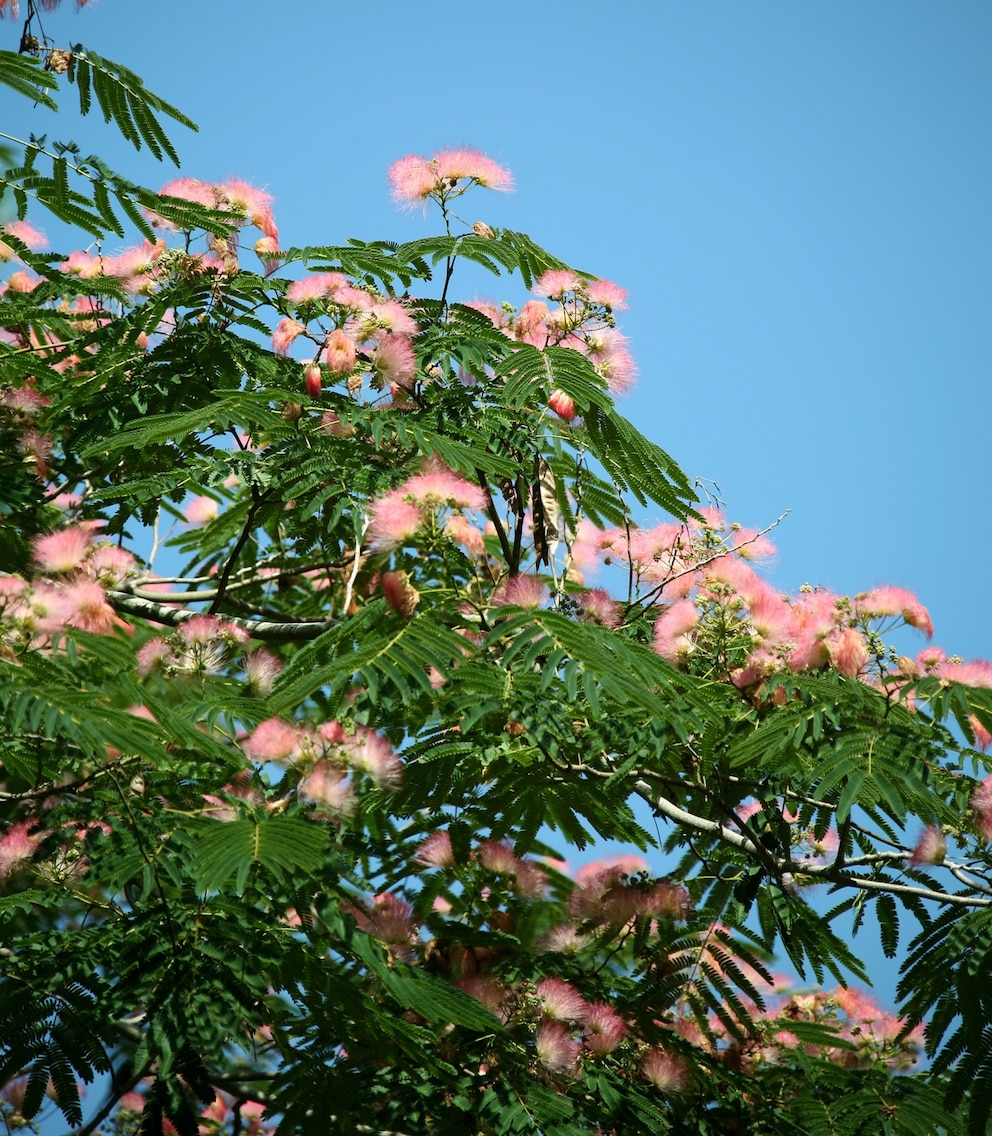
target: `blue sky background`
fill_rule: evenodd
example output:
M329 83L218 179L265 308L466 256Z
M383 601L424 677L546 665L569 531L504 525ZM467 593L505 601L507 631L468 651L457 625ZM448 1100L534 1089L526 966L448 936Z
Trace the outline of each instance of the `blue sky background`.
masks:
M514 171L517 193L467 198L467 218L526 231L560 258L626 286L630 305L622 324L640 366L639 384L620 409L694 475L716 482L732 519L759 528L792 509L773 537L781 551L769 574L784 591L808 582L851 593L889 582L914 589L931 610L938 644L967 658L992 655L992 616L988 599L992 538L989 381L992 361L992 154L987 126L992 102L992 5L964 0L947 5L900 0L855 4L628 2L507 7L469 3L441 6L382 0L373 6L302 0L104 0L75 16L67 3L43 24L59 47L76 41L130 67L200 124L200 134L171 130L187 174L210 181L239 176L273 193L284 246L342 242L346 237L408 239L434 231L421 215L395 212L385 174L396 157L451 146L476 146ZM81 123L68 94L57 117L0 90L0 128L74 139L135 180L157 188L176 172L132 151L92 115ZM488 298L523 300L519 285L494 279ZM0 23L2 46L16 48L19 24Z

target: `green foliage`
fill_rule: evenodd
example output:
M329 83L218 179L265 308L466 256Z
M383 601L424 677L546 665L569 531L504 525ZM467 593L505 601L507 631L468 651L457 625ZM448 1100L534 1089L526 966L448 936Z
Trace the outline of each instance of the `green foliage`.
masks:
M384 240L292 249L255 273L240 262L252 211L151 195L71 145L29 138L21 163L1 175L22 217L38 203L86 233L154 233L145 209L181 230L179 243L143 268L142 287L112 270L79 279L10 234L4 241L38 282L0 297L0 527L0 1082L11 1082L4 1118L32 1122L51 1091L70 1126L130 1125L117 1102L140 1091L143 1132L251 1127L246 1110L263 1106L279 1132L596 1133L984 1133L992 1107L990 859L977 743L992 725L992 694L888 651L869 598L794 597L790 640L763 632L743 552L709 515L677 462L618 412L601 352L616 324L590 273L574 273L527 236L508 230L453 231L447 204L470 177L436 183L446 231L401 245ZM74 47L66 79L134 146L177 161L161 120L193 124L122 66ZM563 274L540 335L527 331L523 306L489 310L454 298L464 261L529 290L549 271ZM852 940L873 907L886 955L902 960L902 1024L846 985L871 979ZM52 108L58 81L34 60L2 52L0 78L15 91ZM603 840L654 855L661 878L633 859L570 876L558 859ZM575 567L583 558L610 561L621 600L586 586ZM787 958L800 978L835 988L775 990L774 958ZM665 534L640 531L633 504L667 510ZM922 825L946 834L944 852L913 847ZM101 1083L109 1100L100 1116L76 1083ZM930 1068L909 1072L923 1020ZM813 884L837 899L823 915L803 895ZM687 577L693 619L671 632ZM796 663L796 640L815 623L808 662ZM188 524L190 496L214 505ZM171 576L153 575L164 548Z

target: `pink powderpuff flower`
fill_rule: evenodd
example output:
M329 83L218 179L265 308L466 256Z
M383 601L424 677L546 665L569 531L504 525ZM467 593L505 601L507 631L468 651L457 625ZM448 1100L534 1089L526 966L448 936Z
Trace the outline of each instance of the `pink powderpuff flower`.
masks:
M832 668L848 678L857 678L868 659L868 652L863 638L859 632L852 628L845 628L836 639L829 640L827 644Z
M192 526L200 526L208 523L217 517L219 510L219 503L212 497L201 495L193 498L183 511L187 523Z
M164 241L160 240L153 242L146 240L140 245L125 250L113 257L104 257L103 264L104 275L126 278L136 277L150 272L156 260L164 254L167 247Z
M509 191L514 187L511 173L478 150L456 149L438 152L430 159L415 155L408 155L391 165L388 175L394 202L407 209L426 203L429 198L441 195L454 188L459 181L466 180L494 190Z
M584 1041L585 1047L596 1056L605 1056L612 1052L622 1039L626 1031L626 1026L622 1018L609 1006L603 1003L593 1003L586 1006L584 1021L585 1032Z
M42 537L36 537L32 543L34 560L41 569L46 572L63 574L80 568L91 548L92 534L82 526L75 526L70 528L57 531Z
M90 279L98 277L103 274L103 256L78 250L71 253L69 257L58 266L63 273L77 276L83 279Z
M581 1046L579 1042L573 1039L566 1028L561 1022L544 1018L535 1032L535 1042L538 1058L543 1065L553 1072L571 1076L576 1076Z
M540 896L547 890L548 884L547 874L542 866L530 860L520 859L517 864L514 879L514 890L519 896L527 898L536 898Z
M160 637L155 637L147 642L138 650L136 658L138 677L145 677L157 670L164 669L176 661L168 644Z
M694 602L689 599L682 599L673 604L660 616L655 625L654 648L657 653L675 666L693 650L694 638L691 633L699 624L699 612Z
M247 641L248 635L243 629L233 624L223 622L213 615L195 615L182 623L178 630L179 637L191 645L207 645L222 637L242 643Z
M992 841L992 776L984 779L973 792L970 801L970 807L976 813L975 822L979 832L988 841Z
M461 514L452 514L445 520L445 531L455 542L461 545L470 556L480 556L485 552L484 535L482 531Z
M417 372L416 357L411 343L406 337L395 335L384 335L373 353L372 358L377 384L381 387L392 384L404 389L411 389Z
M290 303L299 304L322 301L332 297L339 288L349 286L346 277L339 273L332 272L307 276L301 280L290 284L286 292L286 298Z
M380 548L393 548L403 544L418 531L424 519L416 506L405 499L403 489L391 491L381 498L372 502L369 508L370 523L368 530L368 537L373 544Z
M485 505L485 496L480 488L455 473L436 458L427 465L423 472L408 479L398 490L406 497L412 498L418 505L430 507L444 505L477 510L483 509Z
M913 849L909 862L914 865L927 864L938 865L943 863L947 850L946 842L939 828L933 825L928 825L924 830Z
M425 204L438 186L437 164L430 160L417 155L408 155L393 163L388 172L388 177L394 202L404 208L413 208L420 204Z
M686 1067L681 1058L663 1049L651 1048L642 1060L640 1070L643 1076L662 1092L670 1094L679 1092L683 1088L686 1078Z
M451 843L450 834L445 830L439 830L427 837L418 847L414 855L415 861L429 867L446 868L451 868L455 866L455 861Z
M402 772L401 760L386 738L372 731L360 726L355 735L341 743L341 751L350 766L367 774L380 788L395 789L400 783Z
M305 325L291 318L283 318L277 325L272 337L273 350L277 354L288 355L292 342L306 331Z
M772 586L763 581L756 580L747 597L749 618L755 638L761 645L783 644L792 640L795 628L792 608Z
M137 560L130 552L117 546L102 542L92 550L84 565L86 572L106 588L118 587L124 580L137 573Z
M158 191L160 196L177 197L210 208L217 208L219 203L217 187L211 183L202 182L197 179L186 177L181 177L166 184ZM171 223L165 223L159 219L152 222L172 228Z
M872 617L893 616L901 616L905 623L924 632L930 639L933 634L933 625L929 613L913 593L906 589L893 586L883 586L856 598L857 608Z
M870 994L853 988L838 987L831 993L831 998L843 1011L851 1023L863 1023L882 1020L884 1013Z
M485 976L473 975L455 979L453 985L473 997L505 1024L511 1016L511 1009L506 991L495 979Z
M2 240L2 234L8 234L17 238L22 242L32 251L37 251L45 247L46 239L44 235L27 222L14 220L0 226L0 263L16 258L15 250Z
M438 177L446 181L469 179L486 188L502 191L511 191L513 187L513 177L509 170L501 166L480 151L473 149L454 149L434 153Z
M616 329L606 328L589 336L586 341L586 353L606 382L607 387L612 395L621 396L627 393L635 385L637 368L632 355L626 345L626 338Z
M568 293L574 293L582 287L582 282L576 273L568 269L553 269L545 272L535 281L532 290L536 295L559 301Z
M69 626L95 634L109 634L113 629L117 621L116 613L107 601L106 594L101 586L94 580L82 579L67 585L64 592L64 598L69 610L64 626Z
M260 723L244 743L242 748L249 759L258 762L291 760L299 755L306 737L304 730L277 717L273 717Z
M774 544L763 534L754 529L736 528L731 532L731 543L736 554L748 561L770 559L776 555L777 550Z
M542 1013L547 1017L561 1021L584 1021L587 1005L580 993L569 983L561 979L550 977L538 982L536 988L537 997Z
M584 285L583 290L588 301L611 310L621 310L627 307L626 301L627 291L611 281L603 279L597 279Z
M279 236L272 210L273 198L269 194L238 179L230 179L219 186L229 207L234 212L244 217L278 244Z
M374 329L381 330L393 335L411 338L419 332L419 326L409 313L401 301L390 298L373 302L368 314L373 324Z
M616 879L616 873L623 875L635 874L649 870L649 865L643 857L632 853L624 853L612 856L601 858L584 865L576 871L574 879L577 885L584 887L603 878L605 874L611 874L611 881Z
M333 373L344 375L350 374L354 370L357 354L357 347L355 341L341 329L336 329L325 338L321 356L323 361Z
M42 282L41 278L25 270L20 270L13 273L7 280L6 284L0 291L9 290L13 292L25 294L34 291Z
M399 897L387 891L374 897L371 903L371 907L363 927L370 935L386 945L407 946L413 941L416 928L411 904Z
M478 845L474 853L475 858L483 868L494 873L512 876L516 874L519 861L514 852L511 844L507 842L485 841Z
M521 307L514 321L513 333L515 338L520 341L541 348L547 345L551 336L551 331L549 323L549 311L547 305L539 301L529 301Z
M283 668L282 662L262 646L246 654L244 661L245 679L247 691L252 696L263 697L270 693L276 678Z
M692 908L692 898L683 886L665 881L660 881L646 891L641 893L639 901L640 914L653 918L683 921Z
M339 766L328 760L318 760L308 774L300 783L300 792L332 813L335 817L346 817L350 815L357 802L352 781Z
M36 847L43 837L43 833L31 834L30 830L38 823L33 820L25 820L12 825L0 839L0 884L10 878L16 871L30 860L34 853Z
M539 577L531 575L518 575L503 582L496 591L491 600L492 607L511 605L533 610L539 609L547 603L549 596L548 590Z
M622 620L622 605L616 601L603 589L593 589L584 593L580 599L584 618L603 627L614 629L620 627Z

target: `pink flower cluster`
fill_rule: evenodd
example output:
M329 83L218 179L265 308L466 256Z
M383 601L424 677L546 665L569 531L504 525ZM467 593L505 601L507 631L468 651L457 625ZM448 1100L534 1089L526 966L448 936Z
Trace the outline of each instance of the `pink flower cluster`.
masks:
M227 662L232 648L241 647L248 641L248 634L235 624L224 622L212 615L200 614L182 621L175 633L168 636L157 636L147 641L137 652L137 672L140 678L159 673L171 677L176 675L201 676L217 670ZM258 677L262 674L265 658L257 652L252 664ZM256 684L271 685L271 681L256 677ZM279 663L268 656L272 663L267 669L271 671Z
M271 195L239 179L233 178L223 182L209 183L192 178L183 177L168 183L159 191L160 195L181 198L208 208L228 213L238 225L249 223L262 232L263 236L255 243L254 250L265 259L277 257L279 250L279 233L275 222ZM200 270L212 268L225 273L236 272L238 267L238 245L235 240L219 237L211 239L211 252L200 260ZM148 216L153 225L166 229L175 229L171 223L153 213Z
M570 347L591 360L612 395L624 395L635 383L636 366L624 336L616 329L613 312L627 307L625 290L607 280L585 278L570 270L549 270L534 283L533 292L553 302L551 307L543 300L531 300L514 313L490 303L476 301L469 305L488 317L494 325L512 339L543 349L550 346ZM562 420L571 421L577 416L574 401L564 390L555 389L549 393L548 405Z
M459 527L465 520L457 521L461 510L481 510L485 503L485 496L480 488L463 478L436 459L427 463L421 473L412 476L400 486L374 501L370 507L370 523L368 534L371 541L380 548L394 548L402 545L427 523L438 520L439 511L453 511L448 520L454 523L452 535L455 540L466 537Z
M19 576L0 575L0 636L10 641L53 637L69 627L105 635L121 624L107 600L106 589L117 587L138 568L132 554L112 544L95 541L95 527L85 522L35 538L33 544L34 563L48 577L28 581Z
M433 200L443 204L460 195L473 185L500 191L510 191L513 187L513 178L511 173L481 152L473 149L454 149L435 152L431 158L408 155L396 161L390 168L388 175L394 201L403 208L414 208Z
M399 756L384 737L362 726L349 733L336 721L327 722L318 728L302 723L291 723L279 718L271 718L260 723L242 745L248 759L259 763L272 762L291 764L304 771L299 782L300 792L336 817L349 815L358 801L355 775L364 774L376 785L387 790L394 790L400 783L402 768Z
M318 347L316 357L306 365L305 382L310 397L320 397L324 380L323 365L332 381L347 380L348 390L355 394L361 385L360 372L367 372L375 389L389 387L398 403L402 402L402 392L412 388L417 372L416 359L412 341L419 328L402 301L357 287L340 273L330 272L310 276L289 285L285 298L295 309L299 319L287 316L278 323L272 338L274 351L287 355L294 342L304 335Z
M804 587L796 596L784 595L756 573L750 561L773 554L774 548L764 535L729 524L717 510L703 510L703 523L691 519L686 525L662 524L651 530L609 530L600 533L588 525L581 527L572 552L576 562L589 564L597 559L629 565L639 586L667 601L655 623L654 646L660 655L675 665L684 666L698 652L703 652L718 629L725 640L728 629L746 650L746 660L728 676L741 689L753 687L769 674L784 668L799 671L829 667L848 677L869 680L873 652L871 634L900 622L932 635L930 615L914 594L903 588L883 586L850 598Z

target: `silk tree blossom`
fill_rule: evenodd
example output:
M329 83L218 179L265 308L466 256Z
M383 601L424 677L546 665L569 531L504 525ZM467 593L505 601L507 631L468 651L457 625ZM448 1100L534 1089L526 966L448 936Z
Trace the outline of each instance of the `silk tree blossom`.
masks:
M608 1055L617 1047L627 1030L625 1022L613 1008L603 1003L593 1003L586 1006L583 1020L584 1036L583 1042L586 1049L593 1054L600 1057Z
M271 692L276 678L283 669L283 662L263 647L258 647L245 655L244 664L246 689L248 694L257 697L264 697Z
M290 761L298 757L307 741L306 732L298 725L289 723L278 717L274 717L264 721L257 726L242 746L246 756L251 760L262 763L270 761L283 762Z
M552 1072L575 1077L576 1073L582 1045L572 1037L568 1029L560 1021L544 1018L535 1031L535 1045L538 1057L541 1063Z
M399 756L393 749L388 740L371 730L360 726L353 736L345 738L339 745L340 752L351 767L365 773L381 788L394 789L399 785L402 774L402 768Z
M992 775L984 779L973 792L969 804L975 815L974 820L977 830L986 841L992 842Z
M204 525L215 519L219 512L219 504L216 499L204 495L200 495L193 498L184 509L184 517L189 525L196 527Z
M559 978L550 977L537 982L536 995L542 1013L547 1017L561 1021L584 1021L587 1008L586 1002L577 989L569 983Z
M357 356L357 346L354 340L343 330L339 328L334 330L325 338L321 358L331 371L339 375L349 375L354 369Z
M913 593L906 589L893 586L884 586L855 597L856 608L871 618L890 616L898 616L908 625L923 631L929 639L933 637L933 624L928 611Z
M390 492L370 504L369 510L370 520L368 536L372 544L380 548L394 548L403 544L416 533L424 522L424 518L419 508L408 499L401 488Z
M549 591L540 578L534 575L525 574L515 576L503 582L492 596L491 603L493 607L511 605L533 610L541 608L549 601Z
M687 1070L684 1061L676 1055L666 1050L655 1047L650 1049L641 1061L640 1070L643 1076L661 1091L667 1094L678 1093L685 1085Z
M43 832L31 833L32 828L36 827L37 822L33 820L25 820L14 823L0 839L0 886L31 859L37 846L43 838Z
M357 805L357 798L353 781L339 764L332 760L323 759L316 761L299 785L301 793L316 803L319 807L338 819L350 816Z
M26 221L19 221L15 220L3 224L0 228L0 262L4 262L18 258L15 250L3 241L2 234L8 234L17 238L32 251L38 251L46 246L47 242L43 233L36 229Z
M388 946L410 946L415 939L416 929L412 904L390 892L384 892L374 897L364 913L355 908L354 913L361 928L366 931L374 938Z
M446 868L451 868L455 866L455 862L450 835L446 830L439 830L427 837L418 847L413 857L417 862L429 867Z
M453 513L445 520L445 530L452 540L461 545L470 556L477 557L481 556L485 553L484 533L461 513Z
M406 337L398 335L383 335L372 355L372 359L376 385L380 387L393 384L403 389L411 389L417 373L416 358L412 344Z
M32 543L32 549L35 562L46 573L64 574L79 569L89 552L92 544L92 533L80 525L53 532L45 536L36 537Z
M418 505L424 507L448 506L480 511L485 505L485 495L481 489L454 472L436 459L429 463L422 473L414 475L403 484L398 491Z
M666 609L656 622L654 636L654 648L661 657L676 665L695 649L695 637L692 633L697 629L700 623L700 613L694 602L687 598L678 601Z
M513 189L513 174L480 151L471 149L454 149L435 152L432 158L409 154L395 162L390 168L388 176L394 202L402 208L410 209L426 203L431 199L442 201L459 195L474 184L494 190L509 191Z
M349 282L343 274L334 272L311 275L290 284L285 292L286 300L293 304L302 304L326 301L333 298L334 294L340 289L349 286Z
M297 338L306 332L306 326L294 319L288 317L279 321L272 336L273 351L277 354L286 355Z
M914 865L928 864L933 865L941 865L946 857L947 849L946 842L939 828L934 825L928 825L918 839L913 849L909 862Z

